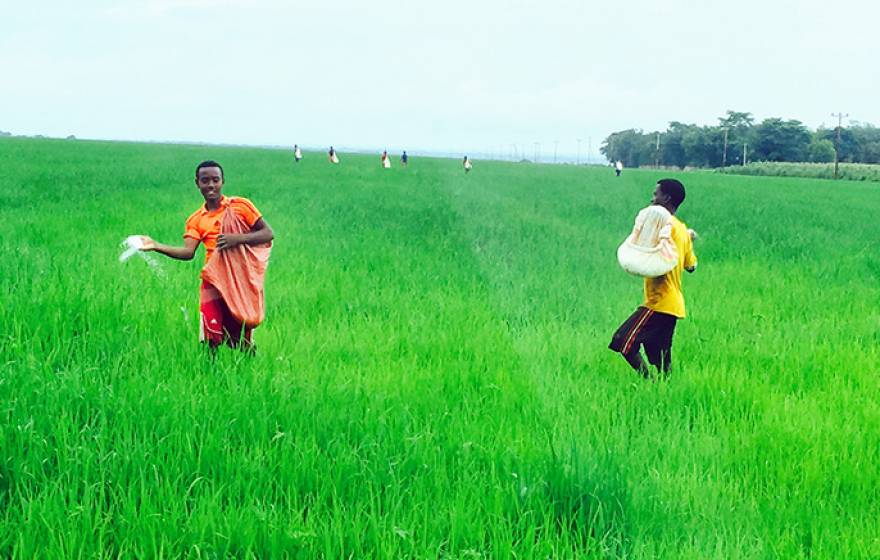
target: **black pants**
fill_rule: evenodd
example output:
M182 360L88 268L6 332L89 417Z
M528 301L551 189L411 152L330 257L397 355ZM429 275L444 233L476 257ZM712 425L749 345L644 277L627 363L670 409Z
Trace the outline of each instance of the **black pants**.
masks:
M658 372L665 374L669 372L672 361L672 343L677 317L669 314L654 311L645 307L639 307L615 332L609 345L610 350L621 353L630 365L640 373L647 376L648 372L640 356L640 348L644 347L646 356L649 363L657 368Z

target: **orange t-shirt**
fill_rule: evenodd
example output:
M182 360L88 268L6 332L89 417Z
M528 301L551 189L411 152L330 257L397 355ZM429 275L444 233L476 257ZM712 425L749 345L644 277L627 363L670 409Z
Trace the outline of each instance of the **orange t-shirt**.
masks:
M208 211L204 205L197 210L186 220L184 237L196 239L205 245L206 257L205 262L207 263L216 247L217 238L220 233L220 223L224 210L229 207L246 222L250 228L263 216L248 199L240 197L230 197L222 196L219 209Z

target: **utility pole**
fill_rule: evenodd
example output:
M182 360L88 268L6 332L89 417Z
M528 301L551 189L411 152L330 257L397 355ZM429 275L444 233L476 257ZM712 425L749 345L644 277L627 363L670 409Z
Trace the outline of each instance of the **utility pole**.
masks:
M576 161L577 165L580 165L581 142L582 141L579 137L577 140L577 156Z
M848 114L840 113L832 113L832 117L838 117L838 124L836 132L835 149L835 156L834 179L838 179L839 154L840 150L841 133L842 123L842 119L849 116Z
M723 142L722 163L722 167L726 167L727 160L728 140L728 127L723 127L724 136L723 137Z
M743 147L742 166L745 166L747 163L747 142L744 142Z
M558 163L557 162L557 158L558 146L559 141L558 140L554 140L554 164Z
M660 132L657 132L656 136L655 159L655 168L659 168L660 146Z

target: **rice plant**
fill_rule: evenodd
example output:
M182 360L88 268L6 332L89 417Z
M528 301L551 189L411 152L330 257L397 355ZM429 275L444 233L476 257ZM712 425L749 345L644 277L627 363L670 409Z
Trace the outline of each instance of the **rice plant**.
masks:
M870 225L880 203L880 190L867 183L729 176L704 171L677 174L689 191L679 217L700 232L697 273L684 280L689 316L676 330L674 372L667 382L643 382L606 346L613 330L641 301L641 283L616 267L615 252L663 172L559 166L480 162L465 176L459 161L411 156L408 168L381 169L378 157L344 154L338 167L311 152L297 165L286 151L222 147L0 139L0 194L2 198L0 292L4 319L0 325L0 557L11 558L873 558L880 556L880 405L877 230ZM142 259L119 260L122 239L142 233L168 243L182 239L184 219L202 202L192 179L196 163L211 157L226 167L226 193L250 197L276 232L275 246L267 277L267 321L256 332L256 357L221 350L213 360L196 342L199 255L193 262L160 261L161 276Z

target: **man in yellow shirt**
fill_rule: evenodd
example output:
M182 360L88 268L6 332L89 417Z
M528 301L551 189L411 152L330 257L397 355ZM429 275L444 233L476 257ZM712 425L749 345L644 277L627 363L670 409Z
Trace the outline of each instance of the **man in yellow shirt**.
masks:
M633 369L646 378L650 377L650 372L639 351L643 345L649 363L656 367L661 376L667 376L671 366L671 350L673 336L677 320L685 318L685 305L682 290L682 271L694 272L697 260L693 250L693 235L686 225L675 217L675 213L685 198L685 189L680 181L673 179L661 179L656 186L651 204L662 206L672 214L672 228L671 237L678 251L678 262L671 271L661 277L644 279L644 289L645 301L615 332L609 345L610 350L621 353Z

